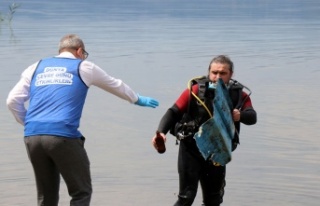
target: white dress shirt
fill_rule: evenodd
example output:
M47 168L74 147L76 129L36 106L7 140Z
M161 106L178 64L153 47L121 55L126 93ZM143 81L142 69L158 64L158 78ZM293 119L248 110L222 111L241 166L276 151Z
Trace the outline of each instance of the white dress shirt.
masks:
M96 86L131 103L135 103L138 99L138 95L127 85L121 80L113 77L109 75L103 70L100 67L89 61L84 60L80 65L79 72L80 70L80 75L85 84L89 87L92 85ZM20 124L24 125L24 121L26 114L27 110L25 106L25 102L29 100L30 96L30 85L33 74L39 62L36 62L30 66L22 73L19 81L10 92L7 98L7 105L9 109L13 114L15 118ZM72 53L68 52L63 52L56 57L76 58Z

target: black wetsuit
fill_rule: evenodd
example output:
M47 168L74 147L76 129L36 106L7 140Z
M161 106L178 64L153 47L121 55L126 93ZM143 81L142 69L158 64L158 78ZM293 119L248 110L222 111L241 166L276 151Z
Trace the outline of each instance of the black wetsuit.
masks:
M204 206L219 206L223 201L225 182L226 166L216 166L210 161L203 158L198 149L192 135L180 140L178 160L179 186L179 192L178 199L174 206L191 206L196 196L199 182L202 188L203 202ZM210 118L209 114L198 104L196 99L190 94L190 90L186 89L177 100L173 106L169 108L162 118L158 127L159 131L165 134L170 130L173 135L177 136L177 125L184 121L196 121L195 133L201 124ZM233 150L235 149L239 141L238 135L240 131L240 122L242 123L249 125L256 123L256 113L252 106L250 97L246 93L241 90L235 89L229 89L230 96L232 100L234 109L238 106L240 101L244 102L240 106L241 111L240 120L239 122L235 122L235 126L238 132L235 136L233 144ZM208 91L204 91L204 100L212 113L212 102L214 95ZM198 95L202 92L200 83L197 83L191 87L193 92Z

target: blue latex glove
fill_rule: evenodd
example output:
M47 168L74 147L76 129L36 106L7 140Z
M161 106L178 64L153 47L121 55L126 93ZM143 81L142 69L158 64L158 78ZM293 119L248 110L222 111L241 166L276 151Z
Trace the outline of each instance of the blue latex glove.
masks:
M141 106L145 106L155 108L159 105L159 102L156 100L152 98L138 95L138 100L134 103L137 105Z

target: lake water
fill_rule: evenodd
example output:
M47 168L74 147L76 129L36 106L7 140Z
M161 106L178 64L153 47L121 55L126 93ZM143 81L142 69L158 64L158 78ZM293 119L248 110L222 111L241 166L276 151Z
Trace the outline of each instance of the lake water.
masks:
M0 64L1 72L0 141L0 206L36 205L36 190L32 168L27 156L23 141L23 127L17 124L5 104L6 95L18 80L21 73L26 67L43 57L56 55L58 42L65 33L76 33L82 37L90 54L89 59L97 64L110 74L123 80L140 94L154 97L160 101L160 106L156 109L138 107L93 87L90 90L84 111L80 129L87 138L86 147L91 163L94 192L91 205L137 206L146 205L161 206L174 204L178 190L177 159L178 148L172 135L168 135L167 152L161 156L151 147L151 139L162 116L186 87L189 80L196 76L205 75L210 59L219 54L228 54L235 63L235 78L250 88L253 92L251 97L258 114L258 123L253 126L242 125L241 144L233 154L233 161L227 165L227 184L223 205L240 206L318 206L320 199L320 137L318 131L320 123L319 116L320 58L320 2L316 0L245 0L241 1L205 0L200 1L184 0L142 0L74 1L24 0L14 15L10 26L3 21L0 25ZM60 205L68 205L69 199L64 182L61 186ZM0 13L7 13L10 0L0 2ZM194 205L201 205L200 190Z

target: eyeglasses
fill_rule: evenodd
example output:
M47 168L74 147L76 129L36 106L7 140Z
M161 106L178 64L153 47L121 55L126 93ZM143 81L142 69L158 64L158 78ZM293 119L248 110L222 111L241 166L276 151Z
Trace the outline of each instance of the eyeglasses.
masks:
M84 57L84 59L87 59L89 55L89 53L85 51L85 49L81 47L74 47L70 47L70 49L78 50L80 48L82 49L82 54Z
M82 50L82 53L84 57L84 59L87 59L89 55L88 51L87 53L82 47L83 52Z

